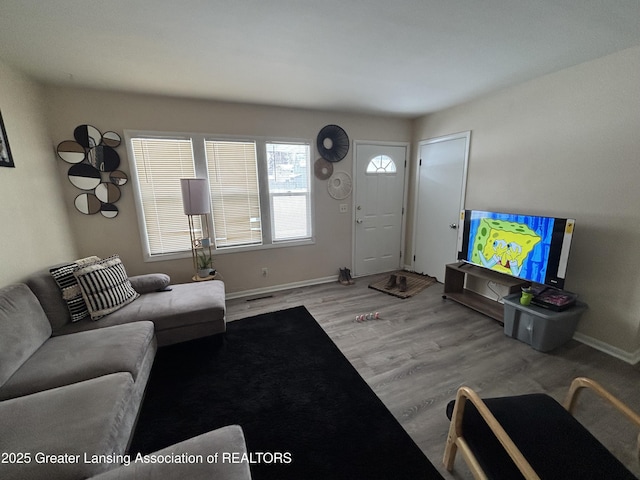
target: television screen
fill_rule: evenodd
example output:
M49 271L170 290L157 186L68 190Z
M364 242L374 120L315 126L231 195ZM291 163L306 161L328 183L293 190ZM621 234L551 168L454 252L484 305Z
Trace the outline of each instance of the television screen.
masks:
M548 285L563 289L570 247L575 224L574 219L469 210L463 210L461 214L461 222L458 239L458 259L483 267L536 283Z

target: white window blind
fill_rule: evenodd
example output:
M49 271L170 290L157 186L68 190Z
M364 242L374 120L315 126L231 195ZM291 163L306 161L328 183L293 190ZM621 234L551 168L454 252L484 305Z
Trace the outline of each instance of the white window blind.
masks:
M256 148L255 142L205 140L205 148L212 204L216 248L220 248L262 244L262 231Z
M195 172L191 140L171 138L131 138L131 144L139 187L149 252L150 256L190 250L190 240L187 218L184 214L181 195L180 178L195 178ZM196 217L197 223L196 228L200 228L200 219Z
M283 241L297 240L311 237L310 182L310 148L308 144L274 143L266 143L266 149L268 166L269 192L272 226L272 234L274 242Z
M144 131L125 131L134 185L136 203L145 259L150 261L184 257L191 251L188 220L183 211L180 178L209 178L212 211L210 215L214 250L218 253L290 245L306 245L314 242L313 233L311 166L311 145L310 141L285 139L276 141L257 138L233 138L194 133L172 133ZM200 218L195 216L196 237L202 229Z

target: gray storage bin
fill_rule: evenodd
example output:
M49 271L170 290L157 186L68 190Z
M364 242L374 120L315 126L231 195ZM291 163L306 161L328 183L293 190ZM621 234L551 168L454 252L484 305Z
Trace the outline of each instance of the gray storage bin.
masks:
M515 293L503 298L504 302L504 332L506 336L512 337L531 345L534 349L544 352L552 350L562 345L572 338L582 313L587 308L586 304L580 302L564 311L558 312L533 305L525 306L520 304L521 293Z

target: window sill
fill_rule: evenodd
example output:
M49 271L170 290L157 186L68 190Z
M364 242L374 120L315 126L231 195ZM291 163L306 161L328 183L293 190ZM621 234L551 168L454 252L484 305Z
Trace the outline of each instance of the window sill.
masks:
M270 244L252 245L237 247L226 247L213 250L213 255L215 256L253 251L268 250L280 248L290 248L294 247L315 245L315 238L308 238L310 239L299 240L281 241ZM145 254L144 262L151 262L168 261L180 259L191 258L191 251L184 251L182 252L176 252L168 254L152 255Z

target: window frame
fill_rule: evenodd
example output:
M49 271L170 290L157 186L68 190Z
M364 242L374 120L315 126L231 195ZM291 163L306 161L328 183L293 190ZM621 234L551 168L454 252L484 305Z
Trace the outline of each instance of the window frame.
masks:
M270 220L270 237L273 244L282 244L303 241L309 238L313 238L313 230L312 195L312 187L313 181L312 168L313 170L312 161L313 156L312 149L312 142L268 140L264 142L264 151L265 159L264 161L267 190L266 195L268 195ZM306 184L307 192L292 191L286 192L272 192L269 187L268 168L269 170L267 145L295 145L299 146L303 145L308 148L308 162L307 167L308 175ZM291 237L289 238L275 239L275 218L271 214L274 210L274 202L276 197L299 197L303 196L307 198L306 213L309 219L308 232L308 236L301 238ZM274 164L274 170L277 165Z
M191 140L196 178L208 178L208 172L204 141L255 142L257 162L259 196L261 216L262 243L218 248L214 246L214 255L221 255L241 252L312 245L316 244L315 231L315 193L313 175L314 142L307 138L273 137L192 133L186 132L166 132L126 129L124 133L126 147L130 168L130 173L134 194L134 201L144 262L166 261L191 257L191 250L169 253L151 254L145 222L145 216L142 203L142 192L138 178L136 162L133 152L131 140L135 138ZM271 196L269 191L268 170L266 147L267 143L302 144L309 146L308 173L308 207L310 236L305 238L281 240L274 240L272 231ZM213 225L213 216L211 212L207 216L211 225ZM179 189L179 179L175 180ZM185 214L185 227L188 219Z

